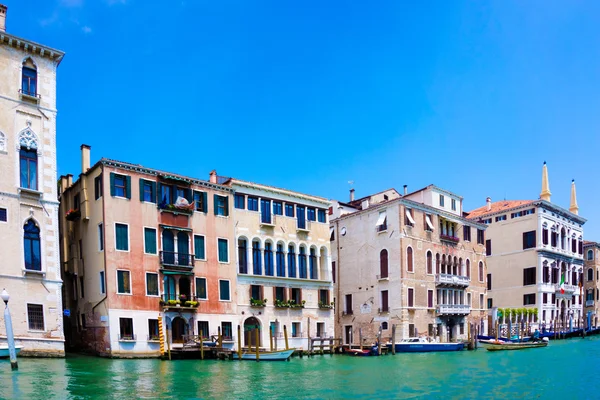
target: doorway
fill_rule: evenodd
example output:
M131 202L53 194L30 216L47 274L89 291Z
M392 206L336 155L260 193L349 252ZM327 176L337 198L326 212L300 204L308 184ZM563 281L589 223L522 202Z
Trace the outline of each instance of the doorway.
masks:
M344 329L345 335L344 333L345 344L351 345L352 343L352 325L348 325L344 327Z
M184 343L184 337L187 333L187 325L184 319L180 317L175 317L172 322L172 343Z
M258 344L259 348L261 344L260 342L261 340L260 327L260 321L254 317L249 317L244 323L244 342L246 347L256 347ZM257 344L255 329L259 329L259 336Z

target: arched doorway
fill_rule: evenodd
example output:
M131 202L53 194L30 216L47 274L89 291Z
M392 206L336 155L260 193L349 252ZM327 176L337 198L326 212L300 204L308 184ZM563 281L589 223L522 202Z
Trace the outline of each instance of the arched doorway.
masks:
M244 342L246 347L257 347L256 334L255 330L258 329L259 333L258 346L260 347L261 336L260 333L261 325L259 320L254 317L249 317L244 323Z
M560 309L560 319L564 319L566 315L566 302L563 298L563 300L561 300Z
M172 343L183 343L183 336L187 334L187 323L183 318L179 317L175 317L172 321Z

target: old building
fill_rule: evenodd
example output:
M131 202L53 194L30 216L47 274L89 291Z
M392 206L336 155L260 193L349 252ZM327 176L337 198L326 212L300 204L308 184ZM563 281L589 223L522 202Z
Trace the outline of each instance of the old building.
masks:
M584 241L583 249L584 261L583 274L584 272L584 292L585 300L584 316L587 323L598 327L598 313L600 297L600 243L596 242Z
M390 339L392 325L397 325L397 340L418 335L428 336L433 340L452 341L467 337L467 324L473 323L487 331L484 244L486 226L475 221L469 221L462 216L462 197L430 184L421 190L401 195L393 189L355 200L353 190L348 203L334 202L330 213L340 215L331 221L332 269L334 273L334 295L336 299L336 335L348 344L359 344L359 331L367 342L372 342L381 327L384 340Z
M67 334L71 343L97 354L116 357L143 356L156 356L160 354L159 316L163 318L164 328L170 343L182 343L187 335L212 336L221 331L231 346L236 321L235 249L232 213L233 189L218 184L104 158L90 167L90 147L82 144L82 172L74 184L71 176L61 177L61 249L67 297L66 306L71 312Z
M334 333L333 318L333 307L328 215L329 201L323 198L232 178L219 177L219 181L235 190L233 214L235 223L235 237L237 249L237 306L239 322L243 329L243 346L256 345L253 329L260 329L260 346L269 348L269 329L275 337L278 348L284 347L283 326L288 330L290 347L308 349L308 337L332 337Z
M60 51L6 32L7 7L0 4L0 169L2 177L0 181L0 240L2 244L2 254L0 262L0 290L5 287L11 296L10 305L15 337L18 345L24 346L21 355L64 356L64 344L61 290L62 286L59 259L56 143L56 73L64 54ZM5 339L4 322L0 326L0 336Z
M542 174L542 191L538 200L504 200L493 203L489 197L485 205L470 212L468 216L469 220L487 224L486 247L488 274L488 306L504 308L532 308L537 313L528 316L532 322L540 321L549 327L550 321L558 318L562 320L577 319L582 317L582 299L580 286L583 270L583 226L586 220L579 216L574 181L571 185L571 203L568 210L551 202L547 167L544 162Z

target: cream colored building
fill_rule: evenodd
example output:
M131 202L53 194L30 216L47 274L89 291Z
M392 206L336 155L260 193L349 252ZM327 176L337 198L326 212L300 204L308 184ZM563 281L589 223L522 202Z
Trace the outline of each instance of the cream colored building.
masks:
M24 346L21 355L64 356L64 342L61 292L62 284L59 261L56 144L56 71L64 55L61 51L9 34L5 30L7 8L0 4L0 169L2 177L0 181L0 241L2 245L2 256L0 260L0 289L5 288L12 297L9 303L17 345ZM0 341L6 338L4 320L0 324Z
M397 326L396 340L422 335L444 342L467 338L469 322L480 326L483 333L487 331L484 245L485 225L462 218L462 197L430 184L421 190L400 195L396 190L391 189L355 200L353 190L349 202L334 202L331 212L336 218L331 221L332 268L334 272L334 292L336 300L336 337L341 337L345 344L359 344L359 331L367 344L372 343L381 327L384 342L391 337L393 324Z
M575 182L571 183L571 203L568 210L552 203L546 164L543 165L542 190L539 200L504 200L493 203L489 197L485 205L468 213L468 219L487 224L486 237L486 245L488 276L488 308L536 308L538 313L537 319L548 328L551 320L558 318L577 321L583 314L582 296L579 285L583 275L583 226L586 220L579 216L575 190ZM564 293L561 293L561 277L565 277ZM534 323L536 318L530 317Z
M237 179L219 177L219 181L235 190L233 211L237 252L237 308L239 323L243 329L243 346L256 344L252 329L260 328L260 346L269 348L269 328L275 336L277 348L284 347L283 326L287 328L290 347L309 349L308 337L332 337L334 333L333 306L328 215L329 201L323 198Z
M598 326L598 322L600 297L600 243L596 242L584 241L583 251L584 259L584 302L584 315L586 322L588 318L592 326Z

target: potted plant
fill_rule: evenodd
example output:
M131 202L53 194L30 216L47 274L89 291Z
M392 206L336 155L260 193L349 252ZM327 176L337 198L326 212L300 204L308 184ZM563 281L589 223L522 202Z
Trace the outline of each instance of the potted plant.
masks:
M289 304L288 302L284 300L280 300L276 299L275 302L275 307L280 308L289 308Z
M78 209L71 209L67 211L65 216L68 221L74 221L80 218L81 214L80 210Z
M334 303L332 302L328 304L321 301L319 301L319 308L324 309L332 309L334 305Z
M267 299L257 299L251 298L250 301L251 306L258 307L265 307L267 303Z

